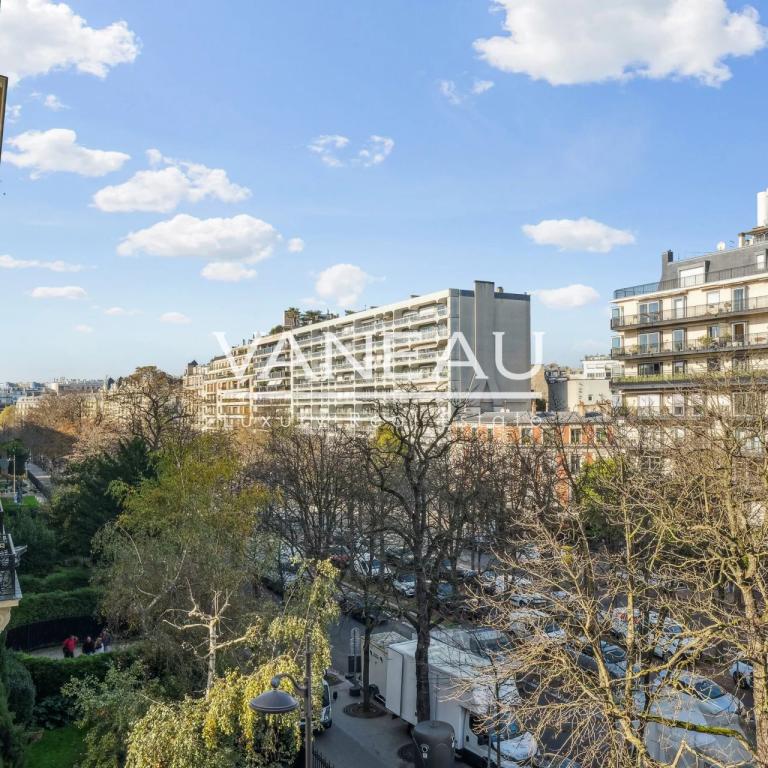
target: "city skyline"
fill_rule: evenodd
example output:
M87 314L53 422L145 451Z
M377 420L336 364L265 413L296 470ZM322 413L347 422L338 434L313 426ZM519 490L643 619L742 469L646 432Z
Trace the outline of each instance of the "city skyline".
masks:
M515 1L420 5L396 2L363 11L341 3L282 5L228 4L212 16L196 1L179 10L145 3L5 0L0 11L0 71L11 78L0 178L4 241L0 245L0 283L6 317L11 317L0 381L121 375L150 362L179 374L186 361L217 355L216 330L233 342L278 324L287 305L344 312L486 279L532 297L532 331L544 331L545 360L566 363L610 349L609 305L613 288L657 278L660 253L668 248L683 256L709 251L754 224L754 193L768 185L759 85L765 60L767 5L701 0L696 20L686 19L679 3L615 4L611 16L586 0L574 4L574 19L554 2ZM593 43L591 56L572 42L569 25L578 23L579 35ZM621 25L629 11L646 16L647 25Z

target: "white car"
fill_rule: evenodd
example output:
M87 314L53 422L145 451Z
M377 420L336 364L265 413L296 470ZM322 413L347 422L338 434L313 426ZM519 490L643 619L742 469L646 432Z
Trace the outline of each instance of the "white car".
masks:
M528 592L526 593L518 593L509 595L507 598L510 604L516 608L524 608L539 609L548 607L552 601L546 595L539 593Z
M729 671L737 688L753 688L753 666L750 661L743 659L739 659L732 664Z
M353 564L355 572L359 575L368 578L377 578L380 576L387 576L391 574L389 567L380 559L367 553L364 553L355 558Z
M649 610L648 619L650 627L650 632L656 635L656 644L653 650L654 654L663 659L667 659L676 653L681 652L686 655L695 651L695 642L693 638L685 636L685 630L669 616L664 619L662 632L657 632L656 627L659 620L659 613ZM615 636L622 639L626 638L628 627L628 613L626 608L616 608L612 613L611 630ZM639 612L635 609L635 616L639 617Z
M745 709L739 699L726 691L719 685L710 679L694 673L682 672L675 674L671 674L666 670L662 670L652 684L653 690L659 690L663 693L668 689L677 692L694 701L703 715L713 717L724 715L742 715Z
M411 573L400 573L393 579L392 584L393 589L398 593L406 597L414 597L416 590L416 581L415 574Z
M562 643L566 641L566 634L556 621L542 611L534 609L523 609L514 611L510 614L509 632L519 640L528 640L538 637L547 641Z
M490 746L492 765L496 766L495 759L497 743L501 757L501 768L516 768L521 765L528 765L539 753L539 746L535 737L529 732L523 731L521 726L515 722L510 722L501 732L490 734Z

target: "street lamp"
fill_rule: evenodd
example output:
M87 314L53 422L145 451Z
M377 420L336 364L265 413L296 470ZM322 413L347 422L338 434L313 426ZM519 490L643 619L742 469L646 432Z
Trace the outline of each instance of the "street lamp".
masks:
M310 641L308 632L306 645L305 664L305 680L303 685L298 683L292 675L284 673L274 676L271 681L271 690L261 694L249 702L250 708L256 712L273 715L290 713L300 707L300 702L288 693L279 689L280 682L284 679L288 679L292 683L295 693L304 699L304 734L305 768L312 768L312 702L311 698L312 678Z

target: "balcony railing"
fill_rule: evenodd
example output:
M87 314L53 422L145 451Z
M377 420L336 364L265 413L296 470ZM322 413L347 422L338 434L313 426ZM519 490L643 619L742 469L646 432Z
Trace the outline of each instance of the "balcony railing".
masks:
M718 339L706 337L694 340L661 342L659 343L619 347L611 350L611 358L620 359L631 357L652 357L664 354L706 353L717 353L727 351L742 350L748 348L760 347L768 345L768 333L756 333L732 338L722 337Z
M766 274L766 265L749 264L721 270L711 271L702 274L643 284L614 290L614 300L668 290L685 289L709 283L742 277L755 274Z
M611 318L611 329L644 326L716 316L742 314L764 309L768 310L768 296L763 296L752 298L708 304L690 306L684 309L669 309Z

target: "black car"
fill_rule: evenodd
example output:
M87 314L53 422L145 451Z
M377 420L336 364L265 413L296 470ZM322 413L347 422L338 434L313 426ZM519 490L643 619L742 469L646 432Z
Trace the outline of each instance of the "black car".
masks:
M383 624L389 619L383 608L372 600L366 601L361 595L351 594L345 597L344 601L340 606L341 610L353 618L363 623L370 621L375 625Z
M384 559L395 566L406 569L408 568L412 568L414 564L414 559L413 555L406 547L398 546L388 546L384 552Z

